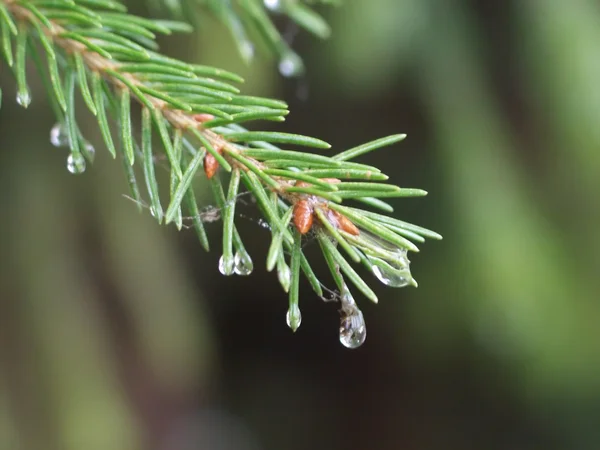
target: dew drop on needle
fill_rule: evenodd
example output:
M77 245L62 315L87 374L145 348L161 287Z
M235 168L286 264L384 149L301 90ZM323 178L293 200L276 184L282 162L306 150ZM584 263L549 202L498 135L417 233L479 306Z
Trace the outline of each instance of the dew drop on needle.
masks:
M374 275L384 284L391 287L405 287L411 285L416 286L416 281L414 280L410 271L408 260L406 257L406 251L400 253L398 259L391 262L385 261L383 259L370 256L367 257L371 263L371 269Z
M89 142L85 140L82 151L84 152L85 156L88 161L93 162L95 158L95 149L93 145Z
M278 279L285 292L288 292L291 284L291 270L287 264L283 264L278 267L277 270Z
M31 95L29 91L25 91L17 93L16 99L17 103L25 108L26 108L30 105L31 101Z
M253 60L255 54L255 50L254 46L251 42L246 39L240 43L240 52L244 60L249 63Z
M301 324L302 318L300 310L297 305L293 305L293 306L289 308L286 314L286 322L289 328L294 332L298 329Z
M339 338L341 344L347 348L352 349L358 348L365 342L366 336L366 326L362 312L357 308L355 307L353 311L349 312L342 311L342 316L340 321Z
M59 122L54 125L51 129L50 134L50 141L53 146L58 147L65 147L69 146L69 141L68 134L66 128L64 124Z
M251 257L246 253L242 255L239 251L235 253L234 260L234 270L235 274L239 275L246 276L251 274L253 270L253 263Z
M304 70L304 66L302 61L300 57L295 53L293 51L289 51L282 56L279 62L278 67L280 73L285 77L293 77L302 74Z
M361 233L361 237L375 247L380 249L389 256L385 257L379 257L368 255L367 257L371 265L371 269L374 275L384 284L391 287L403 287L411 285L418 286L410 271L410 262L407 256L407 250L403 248L399 248L394 245L382 239L363 230Z
M86 163L85 159L81 153L70 153L67 159L67 168L70 173L75 174L82 174L86 169Z
M223 254L220 258L218 267L221 274L226 275L232 275L234 272L234 258L232 257L226 257Z
M268 9L272 11L279 11L281 8L281 0L264 0L264 6Z
M357 305L348 288L344 286L340 298L341 305L340 312L341 316L340 320L339 337L340 343L347 348L352 349L357 348L363 344L366 338L366 326L363 315Z

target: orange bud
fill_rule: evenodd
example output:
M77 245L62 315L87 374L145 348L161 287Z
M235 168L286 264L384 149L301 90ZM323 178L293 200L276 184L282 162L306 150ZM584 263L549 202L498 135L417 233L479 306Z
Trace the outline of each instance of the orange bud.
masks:
M340 229L341 229L352 235L357 236L360 234L359 230L353 222L351 221L346 217L342 215L340 215L339 225Z
M210 153L207 152L207 153L204 158L204 170L206 175L208 179L210 179L214 176L217 171L219 167L219 164L215 157Z
M213 115L204 113L199 113L201 114L197 114L193 115L194 120L195 120L200 123L203 123L214 119L215 118Z
M313 211L312 207L307 200L300 200L294 204L293 219L296 227L301 234L305 234L311 229L313 221Z
M342 230L352 235L356 236L360 234L359 230L354 223L345 216L335 211L331 210L330 209L330 213L334 216L336 222L337 228Z

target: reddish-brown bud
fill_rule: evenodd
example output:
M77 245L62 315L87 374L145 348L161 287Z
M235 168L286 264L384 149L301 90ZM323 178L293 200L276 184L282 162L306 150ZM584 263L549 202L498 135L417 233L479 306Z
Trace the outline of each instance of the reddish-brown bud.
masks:
M352 235L356 236L360 234L359 230L354 223L345 216L335 211L330 210L330 212L335 219L336 223L333 225L337 225L337 228L346 232Z
M204 158L204 170L206 175L208 179L210 179L214 176L217 171L219 167L219 164L215 157L210 153L207 152L207 153Z
M313 221L313 208L307 200L300 200L294 204L293 219L296 227L301 234L305 234L311 229Z
M193 115L194 120L200 123L203 123L214 119L215 118L213 115L204 113L201 113Z

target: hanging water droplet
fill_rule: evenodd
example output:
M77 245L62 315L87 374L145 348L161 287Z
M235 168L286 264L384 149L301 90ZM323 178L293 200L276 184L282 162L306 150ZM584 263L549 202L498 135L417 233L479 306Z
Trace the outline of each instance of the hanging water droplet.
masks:
M294 332L298 329L301 324L302 319L300 310L297 304L289 308L286 314L286 322L289 328Z
M55 124L52 128L50 132L50 141L53 146L58 147L65 147L69 146L69 142L68 133L66 128L64 124L59 122Z
M357 348L363 344L366 338L366 326L362 312L355 306L354 307L351 312L347 313L343 311L340 323L339 338L341 344L348 348L353 349Z
M19 91L17 94L16 99L17 103L25 108L26 108L30 105L31 101L31 95L29 91L25 90L26 91Z
M280 11L281 9L281 0L264 0L264 4L266 8L272 11Z
M409 262L405 250L400 250L396 253L397 257L392 261L384 261L383 259L371 256L367 256L372 265L371 268L374 275L385 285L393 287L405 287L409 285L417 286L416 282L413 278L409 266Z
M278 67L279 71L283 76L288 77L293 77L302 74L304 70L304 66L302 60L299 55L291 51L289 51L283 55L279 62Z
M70 153L67 159L67 168L70 173L75 174L80 174L86 171L86 163L85 159L81 153Z
M247 253L241 254L239 251L235 253L234 260L234 270L235 274L239 275L246 276L251 274L253 270L253 263L251 257Z
M277 270L278 279L281 285L286 293L288 292L291 284L291 271L288 265L280 265Z
M350 291L347 286L345 286L340 295L341 309L345 311L349 313L356 309L356 303Z
M399 271L386 270L377 265L373 265L372 270L376 277L384 284L393 287L405 287L412 284L412 277L410 271L407 270Z
M219 261L219 265L218 266L219 270L223 275L227 275L228 276L233 274L234 272L234 258L232 257L225 257L225 255L222 255Z
M251 42L247 40L243 40L239 45L239 49L242 57L247 63L250 63L253 59L254 58L255 50L254 46Z
M95 148L90 142L86 141L85 142L83 146L82 151L89 162L93 163L93 162L95 158Z

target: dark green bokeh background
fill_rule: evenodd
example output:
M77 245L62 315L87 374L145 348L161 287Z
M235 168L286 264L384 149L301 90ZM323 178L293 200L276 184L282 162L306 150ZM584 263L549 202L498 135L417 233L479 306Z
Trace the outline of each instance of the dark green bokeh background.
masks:
M269 234L256 223L257 213L250 204L238 220L257 267L251 277L223 277L218 273L219 223L210 225L213 249L204 254L191 231L160 227L121 195L128 193L120 164L110 159L89 116L81 119L97 149L97 162L80 177L66 172L66 151L50 146L48 135L54 121L36 77L32 77L34 104L25 112L14 103L14 84L5 67L0 67L4 99L0 117L0 449L36 450L353 449L503 449L600 449L600 201L600 4L592 0L469 1L465 0L352 0L328 14L335 36L323 44L302 32L293 44L305 57L309 73L304 81L282 80L265 57L244 69L226 32L207 18L197 36L166 39L163 48L173 55L244 72L248 92L285 98L293 111L287 123L277 129L319 136L339 150L388 134L407 132L407 141L363 159L382 168L398 185L428 189L428 198L398 200L395 216L440 231L445 240L425 243L411 265L420 288L395 290L373 283L381 301L376 306L359 297L369 330L365 346L350 352L338 343L336 306L322 303L303 283L303 324L294 336L285 325L287 301L274 276L263 269ZM326 270L315 252L315 271L324 275ZM211 204L207 191L202 204Z

